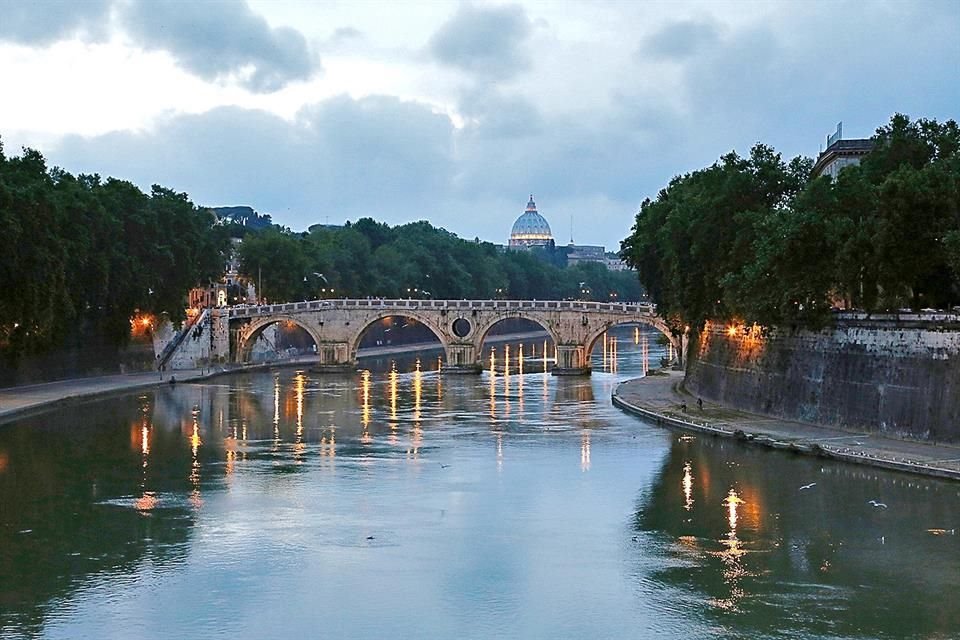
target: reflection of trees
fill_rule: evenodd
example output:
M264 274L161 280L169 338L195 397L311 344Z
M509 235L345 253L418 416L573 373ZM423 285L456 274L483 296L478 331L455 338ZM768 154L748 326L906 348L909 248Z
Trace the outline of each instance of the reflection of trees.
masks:
M748 448L734 442L700 437L687 443L676 439L653 486L643 495L635 515L635 529L653 534L643 552L661 555L652 579L689 595L704 608L750 637L787 628L800 636L863 637L940 634L960 630L960 614L952 602L960 581L960 558L955 540L941 540L925 531L932 526L954 527L960 520L956 491L941 483ZM870 507L866 501L881 496L891 507L883 513ZM818 485L801 493L797 488L814 480Z
M57 601L68 597L90 577L117 576L129 573L147 559L160 568L183 558L193 524L193 512L188 502L171 502L162 496L186 491L191 461L189 455L173 455L173 450L184 452L179 432L148 426L150 459L146 468L140 435L143 423L150 424L149 413L142 419L136 395L106 403L86 404L23 421L0 432L0 449L7 454L8 464L0 474L0 633L11 628L25 634L39 633Z

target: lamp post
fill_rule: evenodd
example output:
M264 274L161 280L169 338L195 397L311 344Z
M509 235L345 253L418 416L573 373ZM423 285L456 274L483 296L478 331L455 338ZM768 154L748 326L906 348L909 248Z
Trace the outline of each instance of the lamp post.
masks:
M590 288L586 286L586 281L579 282L579 290L580 300L582 301L587 298L589 298L590 292L591 294Z

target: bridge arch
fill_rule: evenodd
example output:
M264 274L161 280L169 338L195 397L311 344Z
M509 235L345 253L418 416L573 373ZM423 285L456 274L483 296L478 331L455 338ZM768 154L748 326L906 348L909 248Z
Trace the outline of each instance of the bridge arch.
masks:
M438 340L446 355L449 344L448 334L444 330L431 315L422 313L412 308L405 309L386 309L365 317L355 332L350 336L348 344L349 356L352 361L356 361L360 341L364 333L374 325L386 319L395 317L412 319L428 328Z
M492 328L497 324L505 320L514 319L522 319L533 323L539 326L548 334L549 338L555 345L560 344L557 334L541 315L537 313L524 313L522 314L514 313L512 314L498 314L488 319L480 325L474 328L473 337L472 341L478 358L482 357L482 350L484 341Z
M273 325L285 322L293 324L306 332L319 348L321 340L315 328L291 315L277 315L254 319L248 324L242 327L238 338L235 359L236 363L243 363L248 360L254 345L264 330Z
M625 318L607 321L603 326L593 331L587 338L584 343L585 352L584 350L585 358L589 358L598 340L610 329L616 326L628 324L642 324L654 327L669 340L675 350L679 353L680 347L678 340L671 332L667 324L658 317L651 317L649 318Z

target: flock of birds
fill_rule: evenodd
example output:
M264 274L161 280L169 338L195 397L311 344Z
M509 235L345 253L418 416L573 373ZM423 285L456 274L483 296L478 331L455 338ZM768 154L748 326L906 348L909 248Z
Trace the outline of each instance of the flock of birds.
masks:
M875 508L887 509L888 505L882 502L880 502L874 499L872 499L866 502ZM803 491L809 490L817 485L816 481L799 487L798 490Z

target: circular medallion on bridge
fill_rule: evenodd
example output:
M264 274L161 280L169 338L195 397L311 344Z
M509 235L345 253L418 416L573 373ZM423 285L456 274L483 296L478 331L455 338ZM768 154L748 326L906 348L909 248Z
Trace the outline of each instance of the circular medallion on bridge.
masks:
M462 338L468 335L472 328L470 322L464 318L457 318L452 324L452 332L458 337Z

